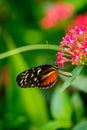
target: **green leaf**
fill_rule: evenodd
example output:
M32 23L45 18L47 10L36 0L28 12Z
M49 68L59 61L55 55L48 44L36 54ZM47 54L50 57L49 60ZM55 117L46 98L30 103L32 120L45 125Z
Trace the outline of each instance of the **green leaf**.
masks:
M10 58L10 63L12 64L13 70L11 73L13 76L11 76L12 84L8 87L11 87L7 90L7 92L8 90L7 95L10 95L10 97L8 98L12 99L13 96L13 99L15 99L15 102L13 102L13 100L10 100L11 101L9 105L10 107L10 104L13 104L12 109L15 109L15 107L19 107L20 110L21 112L21 109L25 109L24 110L27 114L27 115L29 118L32 124L39 126L41 126L47 122L48 121L48 117L46 105L43 95L41 93L40 89L34 89L28 88L30 89L25 89L19 88L19 87L16 82L16 78L17 74L18 74L23 71L27 68L28 69L29 67L28 66L21 55L22 54L17 54L19 55L15 55ZM12 40L13 39L9 39L10 43L8 45L8 49L15 48L15 46ZM20 108L19 106L20 102L21 102ZM14 76L14 80L13 78ZM12 94L9 94L10 93Z
M72 72L72 77L66 77L66 78L63 85L60 90L59 92L61 93L62 92L72 84L72 82L76 79L74 78L78 78L77 77L80 73L83 68L83 66L77 66Z
M55 91L53 93L51 101L51 113L54 119L58 119L58 121L66 121L64 120L69 121L71 120L72 112L72 106L70 102L70 98L67 92L63 91L65 92L59 93L59 88L55 89Z
M25 89L20 88L19 90L21 95L21 99L23 100L24 107L27 113L27 114L31 120L31 122L32 122L38 125L43 124L48 120L48 117L46 107L45 101L43 96L42 95L40 90L36 88L34 89L31 88ZM16 63L18 66L19 62L20 62L21 65L22 64L23 67L24 65L25 62L21 62L20 61L21 61L21 58L23 57L18 58L20 59L19 61L18 63L17 61L18 56L17 55L16 59L13 58L13 64L14 64L15 59L16 60ZM20 68L20 65L19 68L18 67L14 69L16 69L16 72L19 72ZM18 75L15 75L15 79L16 81L16 76ZM18 87L20 86L15 85ZM24 68L26 68L25 66Z
M40 129L41 130L54 130L62 128L70 128L71 127L71 123L69 122L62 121L64 122L60 121L62 122L55 120L53 121L51 121L49 122Z
M79 90L87 93L87 76L83 75L80 75L73 81L72 85L73 87Z
M73 130L87 130L87 120L85 121L83 121L81 122L72 129Z
M71 97L71 101L73 105L74 111L73 115L75 122L76 122L80 121L83 117L85 112L85 107L83 103L82 98L81 98L79 93L75 92L76 93L73 93Z

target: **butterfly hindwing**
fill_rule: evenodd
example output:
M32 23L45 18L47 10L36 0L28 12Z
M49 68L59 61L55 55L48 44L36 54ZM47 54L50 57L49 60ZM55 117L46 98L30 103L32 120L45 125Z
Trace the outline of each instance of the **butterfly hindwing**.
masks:
M55 83L57 79L57 75L58 77L56 69L51 65L41 65L43 66L39 66L32 69L29 69L19 74L16 79L19 86L23 88L32 87L45 88L52 87Z
M42 76L41 81L41 88L47 88L51 87L56 83L57 79L58 76L56 71L55 70L51 70L51 71L46 74L47 75Z
M40 77L38 77L38 79L40 82L40 88L47 88L51 87L55 84L57 80L58 74L55 68L51 65L49 66L48 67L48 68L43 71Z

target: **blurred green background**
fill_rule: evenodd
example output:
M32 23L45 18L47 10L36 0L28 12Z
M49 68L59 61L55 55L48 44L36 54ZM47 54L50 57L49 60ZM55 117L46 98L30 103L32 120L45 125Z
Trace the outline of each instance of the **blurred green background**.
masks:
M57 45L57 47L68 29L76 25L79 26L83 24L87 27L87 0L75 0L77 1L71 0L72 1L66 0L34 0L0 0L0 130L48 130L71 130L69 129L76 130L87 130L87 66L85 66L72 83L68 83L70 87L65 90L59 95L59 88L61 88L65 79L65 78L59 75L58 83L52 88L45 90L41 90L37 88L33 88L23 89L18 86L16 82L16 76L21 72L29 68L45 64L52 64L56 58L57 50L52 49L49 45ZM9 57L3 52L5 52L28 45L30 46L31 50L16 54ZM64 69L72 72L73 68L70 64L66 64ZM42 49L38 48L34 49L33 50L32 45L36 46L38 43L42 48ZM47 49L43 49L44 45L47 46ZM1 57L2 53L5 57Z

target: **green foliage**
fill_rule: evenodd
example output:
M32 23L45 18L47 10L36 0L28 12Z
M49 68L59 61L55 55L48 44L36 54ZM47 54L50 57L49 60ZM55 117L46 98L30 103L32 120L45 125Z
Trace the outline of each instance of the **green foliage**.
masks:
M71 105L69 96L65 91L61 93L59 93L59 88L55 89L55 90L52 96L51 103L51 113L54 119L56 119L60 121L69 121L70 122L72 114L72 105Z
M77 89L87 93L87 76L85 75L79 75L73 82L73 84L72 82L73 87L77 88ZM80 82L81 82L81 83L80 84Z
M11 75L9 76L13 77L12 79L14 80L11 82L11 85L9 85L9 89L11 90L7 90L8 94L9 92L13 95L7 94L8 96L10 95L9 99L8 97L8 102L11 102L13 107L12 106L13 112L11 113L14 113L14 108L16 105L16 103L18 107L19 106L17 111L20 111L21 108L23 112L24 109L25 113L27 113L27 117L28 115L29 117L32 125L33 122L36 126L41 126L43 124L47 122L48 118L46 107L46 106L43 96L42 96L40 91L38 90L40 89L28 89L30 90L24 89L26 90L18 88L16 83L15 80L16 80L15 77L16 77L18 72L23 70L21 68L20 66L22 65L22 68L26 68L27 65L19 53L17 56L13 56L10 60L11 65L10 66L11 69L12 67L11 71ZM11 87L13 86L12 84L15 84L13 85L17 87L13 87L13 91ZM14 97L14 96L16 95L16 101ZM16 64L14 67L15 62ZM12 115L15 116L15 115L16 114ZM13 100L11 99L14 98ZM12 44L11 42L10 44ZM13 44L12 46L14 46ZM14 76L13 74L14 72Z
M71 84L76 78L80 73L83 68L83 66L79 66L75 68L72 72L72 77L69 78L69 80L66 76L65 79L65 81L63 85L60 90L60 92L61 92L67 88L67 87L71 85Z
M71 130L86 130L87 128L87 121L83 121L81 122L73 129Z
M68 120L68 122L63 120L64 121L56 121L58 120L54 121L56 120L52 121L49 122L40 129L43 130L53 130L62 128L66 128L66 129L70 128L71 124Z
M71 99L72 104L74 109L73 110L73 115L76 123L77 122L78 122L82 119L85 112L84 105L82 100L79 94L79 93L76 92L72 94Z

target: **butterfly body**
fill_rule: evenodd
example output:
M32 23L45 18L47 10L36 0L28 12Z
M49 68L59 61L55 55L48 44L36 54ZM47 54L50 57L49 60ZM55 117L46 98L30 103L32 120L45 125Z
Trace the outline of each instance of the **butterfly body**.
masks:
M56 82L58 77L58 75L57 68L53 65L41 65L43 66L39 66L31 69L26 70L18 75L16 79L19 86L23 88L27 88L30 87L28 88L36 87L45 89L48 88L52 87Z

